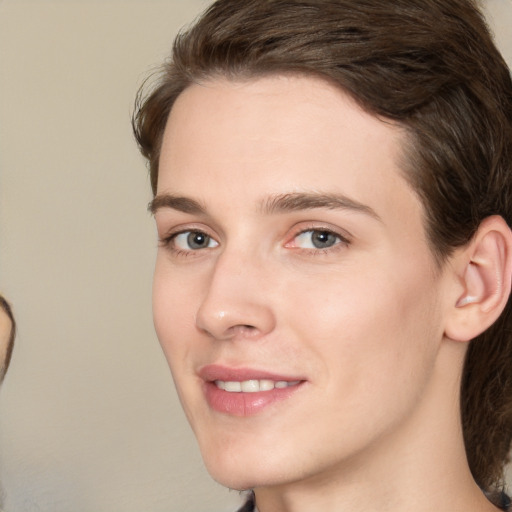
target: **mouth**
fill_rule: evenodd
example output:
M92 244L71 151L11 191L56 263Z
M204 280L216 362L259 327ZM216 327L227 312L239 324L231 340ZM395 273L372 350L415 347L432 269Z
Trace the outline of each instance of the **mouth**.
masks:
M215 380L214 384L220 389L230 393L253 393L269 391L276 389L282 389L300 384L301 380L289 381L282 380L276 381L265 379L258 380L254 379L253 380L237 381L229 381Z
M202 369L199 373L204 382L203 389L206 400L210 408L214 411L234 416L251 416L259 413L276 403L289 399L301 388L306 381L296 377L287 377L257 370L230 368L214 365L210 365Z

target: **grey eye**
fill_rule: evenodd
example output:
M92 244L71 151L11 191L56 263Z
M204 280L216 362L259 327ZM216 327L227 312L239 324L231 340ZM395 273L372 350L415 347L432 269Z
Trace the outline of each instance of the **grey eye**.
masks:
M311 237L313 245L317 248L325 248L333 246L338 241L338 237L332 233L327 231L313 231Z
M309 230L301 233L296 237L296 246L301 248L310 249L323 249L332 247L341 241L339 236L329 231L323 230Z
M200 249L208 246L210 237L200 232L190 232L187 237L187 243L190 249Z
M176 247L182 250L198 250L206 248L215 247L219 244L206 233L199 231L186 231L176 235L174 238L174 243Z

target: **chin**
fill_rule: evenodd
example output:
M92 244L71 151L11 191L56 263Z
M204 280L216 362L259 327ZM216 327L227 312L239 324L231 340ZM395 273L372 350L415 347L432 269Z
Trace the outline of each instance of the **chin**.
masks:
M255 479L249 478L243 478L235 477L231 474L229 475L225 475L217 476L216 472L210 472L211 477L218 483L226 488L238 491L245 491L254 489L255 487L259 487L262 485L255 482Z
M288 456L276 454L275 452L258 450L257 454L235 452L227 450L220 455L204 454L203 459L207 470L214 480L225 487L240 491L258 488L285 485L307 477L309 472L306 467L301 467L300 461L296 460L294 464L289 462L294 459L292 455Z
M207 470L213 479L220 484L228 488L242 491L253 488L258 484L262 477L257 468L252 467L251 461L246 461L242 459L238 460L231 459L227 461L222 457L215 457L214 460L204 459Z
M256 457L248 457L225 452L220 456L211 457L207 455L203 457L206 468L213 479L220 484L228 488L241 491L269 485L274 485L280 483L283 479L283 468L274 461L264 460L264 456Z

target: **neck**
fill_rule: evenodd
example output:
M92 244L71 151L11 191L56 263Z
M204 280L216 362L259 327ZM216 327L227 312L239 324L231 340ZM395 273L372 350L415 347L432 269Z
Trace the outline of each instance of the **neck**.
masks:
M256 501L259 512L310 512L320 510L324 512L433 512L497 512L496 508L489 503L472 478L465 454L459 408L460 374L454 375L453 368L461 368L465 350L462 344L447 342L442 346L433 376L411 415L401 423L347 460L342 461L335 467L328 468L322 473L295 482L255 489Z

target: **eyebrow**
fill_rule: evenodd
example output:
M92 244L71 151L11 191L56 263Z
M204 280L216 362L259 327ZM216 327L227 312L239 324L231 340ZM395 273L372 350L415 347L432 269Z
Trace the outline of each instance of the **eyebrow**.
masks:
M362 213L381 221L380 217L371 207L340 194L309 192L305 193L299 192L297 193L290 193L271 196L261 202L261 209L263 213L268 215L282 213L314 209L347 210ZM170 208L185 213L199 215L207 215L207 209L199 202L190 198L168 194L162 194L156 196L148 205L148 210L154 215L160 208Z
M162 194L156 196L148 205L148 211L154 214L161 208L170 208L184 213L195 214L206 214L206 208L197 201L190 198L168 194Z
M321 193L312 192L302 193L291 193L273 196L264 201L262 205L263 211L268 214L315 209L346 210L353 211L369 215L377 220L381 221L379 215L370 207L341 194Z

